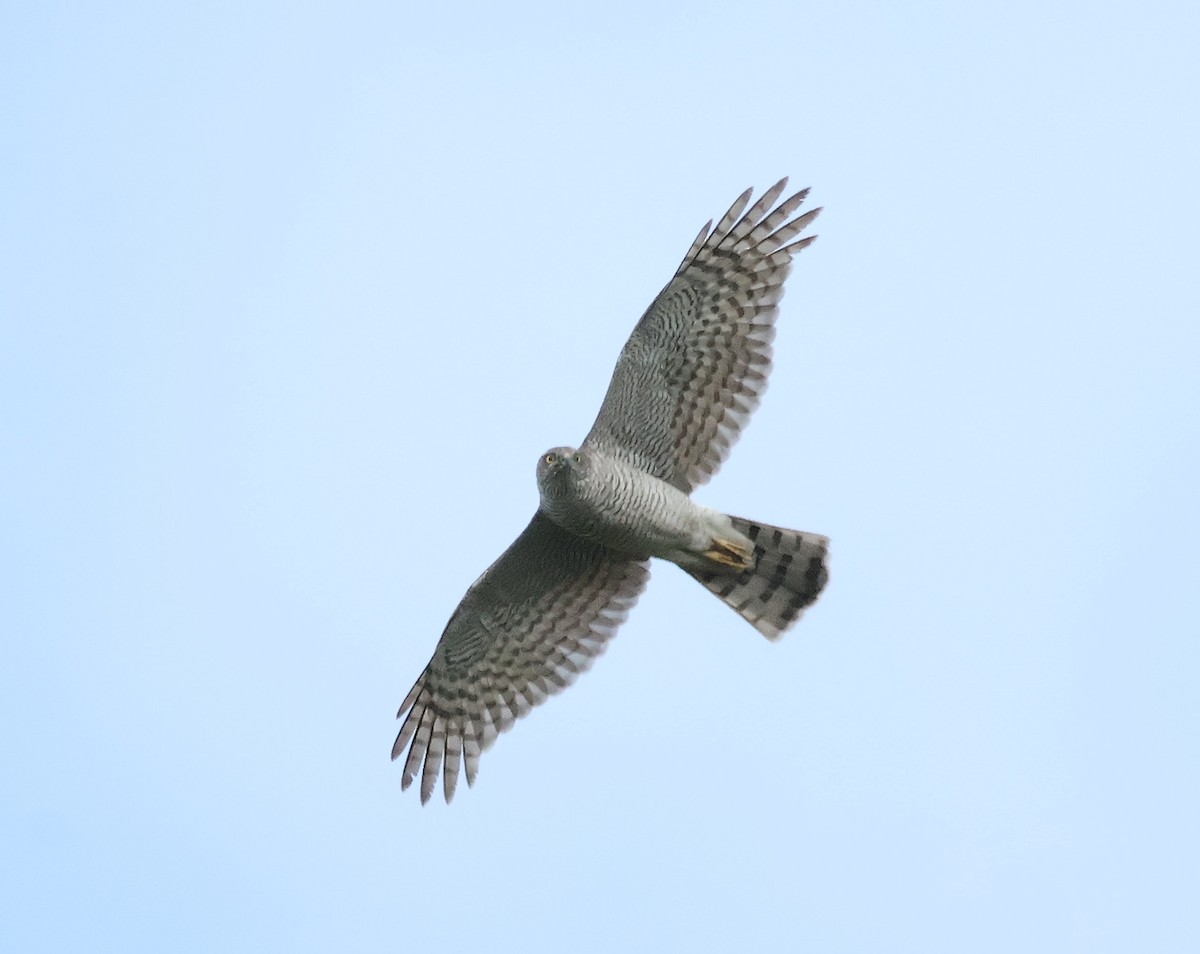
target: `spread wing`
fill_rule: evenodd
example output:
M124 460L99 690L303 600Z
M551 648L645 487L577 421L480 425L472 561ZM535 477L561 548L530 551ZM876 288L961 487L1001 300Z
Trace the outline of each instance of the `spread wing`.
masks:
M427 802L441 772L446 802L451 801L463 763L468 784L475 781L480 753L489 747L497 736L549 695L567 686L598 657L627 615L649 578L648 563L626 559L571 535L538 512L510 548L471 586L449 621L431 661L401 705L397 718L406 716L391 753L394 760L409 746L401 784L406 790L421 769L421 801Z
M808 193L805 189L772 208L786 186L786 178L770 189L743 215L753 191L743 193L711 232L711 221L700 232L675 275L644 314L621 353L598 417L584 442L622 458L687 492L708 480L717 471L764 392L771 363L774 323L793 256L816 238L796 238L821 210L793 218Z

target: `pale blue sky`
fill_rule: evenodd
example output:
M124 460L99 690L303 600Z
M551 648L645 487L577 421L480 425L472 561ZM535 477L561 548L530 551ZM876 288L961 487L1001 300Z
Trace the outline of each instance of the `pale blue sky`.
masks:
M1184 952L1197 938L1200 506L1200 174L1196 4L615 3L584 11L553 4L457 4L447 13L400 3L8 4L0 15L0 447L1 588L0 949L7 951L455 951ZM537 711L485 756L476 788L423 810L388 758L396 710L463 591L530 517L537 454L584 436L625 337L706 219L786 173L824 207L818 242L798 259L782 310L771 391L726 468L698 497L703 503L833 538L832 584L784 642L771 646L676 569L664 565L607 655L575 687Z

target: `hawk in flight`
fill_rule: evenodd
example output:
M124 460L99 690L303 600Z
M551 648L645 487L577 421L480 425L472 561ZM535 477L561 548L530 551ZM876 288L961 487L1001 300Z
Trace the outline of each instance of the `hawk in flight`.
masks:
M807 189L777 203L787 184L784 178L750 207L751 189L741 195L713 229L711 220L699 233L676 272L639 321L621 353L595 423L579 448L555 447L536 463L540 505L526 529L468 590L446 626L430 662L402 703L397 717L404 719L392 751L393 760L405 754L401 787L407 790L419 773L421 801L428 801L441 775L446 802L452 799L462 768L473 785L481 753L534 706L572 682L602 652L646 586L652 556L675 563L771 640L781 635L819 595L826 582L827 538L720 513L691 501L690 492L713 476L762 397L771 364L774 324L793 256L816 238L799 236L821 210L797 216Z

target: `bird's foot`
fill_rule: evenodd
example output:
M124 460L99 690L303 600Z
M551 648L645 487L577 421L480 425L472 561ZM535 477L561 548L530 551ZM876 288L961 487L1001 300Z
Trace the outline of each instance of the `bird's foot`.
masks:
M747 570L753 565L753 549L739 542L718 538L714 538L707 550L703 551L702 555L712 561L737 570Z

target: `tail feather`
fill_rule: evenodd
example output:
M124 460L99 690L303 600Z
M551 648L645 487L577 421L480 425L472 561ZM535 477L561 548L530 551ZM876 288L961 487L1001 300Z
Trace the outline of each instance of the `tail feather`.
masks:
M731 516L735 529L754 542L753 561L748 568L740 570L713 564L703 567L683 567L689 574L721 599L769 639L776 639L799 619L803 611L818 598L828 579L827 563L828 539L819 535L784 529Z

